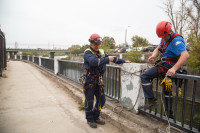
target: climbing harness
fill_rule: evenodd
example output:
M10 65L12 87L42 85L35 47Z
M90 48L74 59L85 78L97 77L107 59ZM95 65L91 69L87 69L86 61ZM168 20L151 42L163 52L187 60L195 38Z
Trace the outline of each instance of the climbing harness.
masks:
M99 98L98 109L100 112L102 107L101 104L101 98L103 94L103 86L104 88L103 81L103 75L102 68L99 66L100 62L100 58L105 56L105 53L103 49L99 49L99 51L97 52L92 49L92 47L89 48L88 48L84 51L87 52L85 51L90 51L94 54L97 59L98 57L98 65L99 71L99 75L95 75L90 73L86 68L83 75L83 76L80 77L80 81L82 82L84 90L84 94L86 92L87 88L96 87L93 89L96 89L98 85L99 91ZM94 81L94 84L91 84L85 85L86 80L86 76L89 76L91 79L91 81Z
M162 62L165 62L171 65L173 65L177 62L180 57L181 56L173 57L162 57L165 51L170 43L175 37L179 36L183 37L179 34L174 34L164 45L164 40L162 40L161 44L161 48L159 50L161 57L160 55L160 59L155 62L155 67L156 65L159 75L159 77L165 77L165 75L167 72L169 68L163 65L162 66Z
M103 86L104 88L102 76L101 74L99 77L98 87L99 85L99 101L98 108L100 112L101 110L101 97L103 94Z

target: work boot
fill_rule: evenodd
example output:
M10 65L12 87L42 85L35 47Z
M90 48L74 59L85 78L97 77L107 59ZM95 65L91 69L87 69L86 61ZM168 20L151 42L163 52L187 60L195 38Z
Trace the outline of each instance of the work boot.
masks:
M146 106L144 108L150 109L151 108L157 108L159 104L158 103L156 98L148 98L148 103L144 105Z
M95 122L87 122L88 125L92 128L97 128L97 124L96 126Z
M105 124L105 121L99 119L94 121L94 122L98 124L103 125Z

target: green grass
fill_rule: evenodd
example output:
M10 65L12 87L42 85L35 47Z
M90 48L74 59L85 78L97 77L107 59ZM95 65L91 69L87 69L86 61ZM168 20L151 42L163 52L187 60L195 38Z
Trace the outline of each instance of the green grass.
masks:
M78 106L79 111L85 110L84 109L84 103L79 103L79 108Z

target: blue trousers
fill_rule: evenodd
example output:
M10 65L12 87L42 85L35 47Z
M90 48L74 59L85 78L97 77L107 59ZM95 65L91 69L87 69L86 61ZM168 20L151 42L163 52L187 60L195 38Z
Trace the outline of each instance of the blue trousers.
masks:
M98 85L95 87L87 88L86 92L85 93L85 108L86 118L88 122L93 122L94 120L98 120L99 118L100 112L98 108L99 104L99 90L100 90ZM105 96L104 90L102 87L102 95L100 96L101 98L101 108L103 107L106 101ZM94 107L93 108L94 100L94 95L96 98L96 102Z
M152 87L152 80L155 78L159 77L159 74L157 69L159 69L155 66L142 73L141 78L140 76L141 80L142 86L145 98L154 98L154 95ZM166 109L172 110L172 104L173 100L172 96L172 92L165 92L165 87L164 90L163 89L165 95ZM164 62L160 65L162 65L169 69L173 66L169 64Z

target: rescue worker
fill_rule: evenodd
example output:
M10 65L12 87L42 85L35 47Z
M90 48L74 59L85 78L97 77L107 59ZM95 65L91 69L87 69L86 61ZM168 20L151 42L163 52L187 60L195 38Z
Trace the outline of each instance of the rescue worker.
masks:
M185 42L181 35L177 34L172 31L172 25L167 21L162 21L157 24L156 31L156 33L159 38L161 38L161 41L158 47L154 50L152 54L148 59L149 62L154 62L157 57L158 57L160 51L161 55L161 56L160 60L156 62L155 66L144 72L141 76L141 81L145 98L147 98L148 102L145 106L145 107L150 108L154 107L155 109L158 105L157 100L154 96L154 94L152 88L152 82L153 78L161 77L164 78L160 85L164 85L165 99L166 105L166 109L168 116L173 117L172 104L172 90L171 92L172 86L172 79L167 76L172 77L176 72L181 71L180 69L186 62L189 57L189 55L186 49Z
M85 50L84 55L84 81L85 79L84 83L85 103L85 109L86 117L88 125L92 128L97 128L97 124L105 125L105 121L99 119L99 117L101 109L104 105L106 100L102 83L102 76L106 69L106 64L110 63L108 62L113 62L117 64L126 63L130 63L130 61L117 58L116 56L109 55L105 53L103 49L99 49L102 42L102 38L97 34L92 34L89 39L90 44L89 48ZM94 107L93 108L94 99L94 95L96 98L96 102Z

